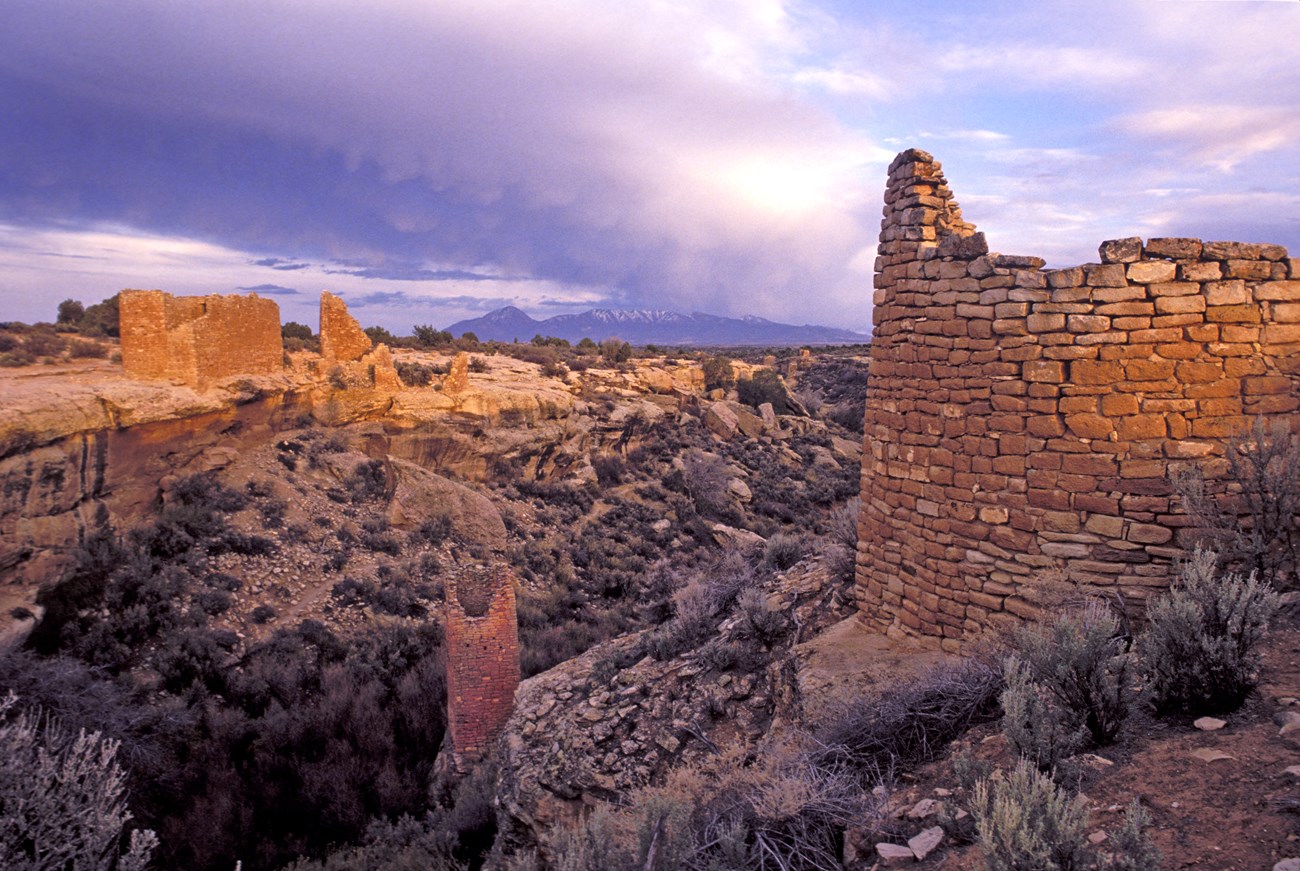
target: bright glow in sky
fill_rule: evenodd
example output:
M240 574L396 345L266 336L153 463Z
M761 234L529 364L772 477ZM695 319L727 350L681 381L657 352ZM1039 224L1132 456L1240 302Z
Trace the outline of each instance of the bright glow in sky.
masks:
M871 269L886 167L895 152L917 145L939 157L966 215L1004 253L1037 254L1060 266L1093 260L1100 240L1130 235L1178 235L1284 244L1300 252L1300 2L1166 0L997 2L797 0L537 0L373 0L369 3L217 0L8 0L0 6L0 320L50 320L63 297L95 302L125 287L158 287L178 294L257 290L278 300L284 317L314 325L319 290L341 292L362 321L406 332L417 322L441 326L511 303L539 317L595 307L664 308L868 329Z

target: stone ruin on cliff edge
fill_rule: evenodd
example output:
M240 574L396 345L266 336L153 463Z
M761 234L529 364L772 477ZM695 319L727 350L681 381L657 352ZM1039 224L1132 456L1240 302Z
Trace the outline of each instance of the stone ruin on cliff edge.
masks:
M514 584L509 570L502 566L469 566L459 570L449 579L445 593L446 670L449 737L453 753L453 767L461 771L489 753L512 711L515 690L520 680L520 661Z
M319 333L321 353L330 369L331 378L347 388L366 388L387 392L401 389L401 383L395 369L391 353L385 344L374 345L369 337L350 314L344 301L327 291L321 291L319 321Z
M1167 479L1172 468L1221 458L1227 438L1246 431L1256 416L1300 427L1300 262L1280 246L1176 238L1124 239L1101 243L1099 263L1046 271L1042 258L991 254L982 234L963 219L938 163L926 152L909 149L890 164L876 270L870 376L865 425L855 594L863 620L882 629L940 638L945 650L997 623L1036 616L1031 590L1036 574L1055 569L1094 589L1119 592L1134 609L1170 582L1174 561L1192 541Z
M119 299L120 335L123 368L129 377L144 380L166 380L180 382L201 391L216 382L232 376L270 374L282 370L283 352L278 304L255 294L176 297L159 290L122 290Z

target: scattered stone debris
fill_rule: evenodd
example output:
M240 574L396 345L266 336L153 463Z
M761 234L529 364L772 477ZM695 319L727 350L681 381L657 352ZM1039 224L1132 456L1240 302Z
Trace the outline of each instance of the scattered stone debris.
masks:
M940 845L944 837L944 830L938 826L933 826L922 831L908 841L908 846L914 855L917 861L923 860Z

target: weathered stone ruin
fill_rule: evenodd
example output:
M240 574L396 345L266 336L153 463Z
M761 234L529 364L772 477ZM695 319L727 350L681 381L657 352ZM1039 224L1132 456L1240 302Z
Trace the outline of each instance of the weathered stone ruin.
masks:
M349 312L346 304L343 300L327 291L321 291L319 318L319 337L321 354L327 360L346 362L357 361L372 350L372 342Z
M159 290L123 290L119 298L121 349L123 368L129 377L144 380L165 380L181 382L200 391L230 376L269 374L281 370L284 361L278 305L255 294L176 297Z
M515 593L510 571L502 566L472 566L461 569L448 581L445 593L446 662L449 736L457 767L482 758L491 748L512 712L515 692L520 680L519 648Z
M350 314L344 301L327 291L322 291L319 312L319 333L321 353L327 362L333 364L332 380L346 388L372 389L381 392L394 392L402 387L391 353L385 344L375 345Z
M1172 562L1190 542L1168 476L1180 464L1215 462L1229 437L1246 432L1256 416L1300 424L1300 262L1280 246L1181 239L1124 239L1102 243L1099 263L1046 271L1040 258L989 253L983 234L964 221L937 162L923 151L901 153L890 166L875 279L871 381L866 411L856 584L860 614L870 625L940 638L945 649L1001 620L1035 615L1028 592L1037 573L1053 568L1090 587L1118 591L1134 605L1169 582Z

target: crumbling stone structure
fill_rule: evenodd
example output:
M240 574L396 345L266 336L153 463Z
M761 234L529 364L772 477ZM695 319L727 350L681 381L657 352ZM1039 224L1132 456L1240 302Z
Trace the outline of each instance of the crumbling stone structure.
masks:
M371 389L381 393L395 392L402 387L390 350L383 344L375 345L349 313L345 302L327 291L322 291L319 312L319 332L321 352L326 361L332 363L331 379L347 388Z
M283 367L283 351L278 304L255 294L176 297L159 290L122 290L119 301L122 364L129 378L177 381L203 391L219 380L233 376L277 373Z
M321 354L327 360L345 362L358 361L372 349L372 342L349 312L346 304L343 300L327 291L321 291L319 318L319 337Z
M936 160L912 149L897 156L889 171L875 280L871 380L866 410L856 588L861 617L880 628L941 638L945 649L999 621L1037 615L1028 592L1037 573L1052 568L1090 587L1121 592L1134 607L1170 581L1171 563L1190 542L1167 476L1180 463L1222 464L1225 440L1248 430L1255 415L1300 427L1300 262L1280 246L1180 239L1121 239L1100 245L1100 263L1047 271L1040 258L990 253L983 235L964 220Z
M515 690L521 680L515 592L510 572L504 566L471 566L459 570L448 582L445 593L446 667L448 694L448 722L452 749L457 766L480 759L489 752L513 710Z

